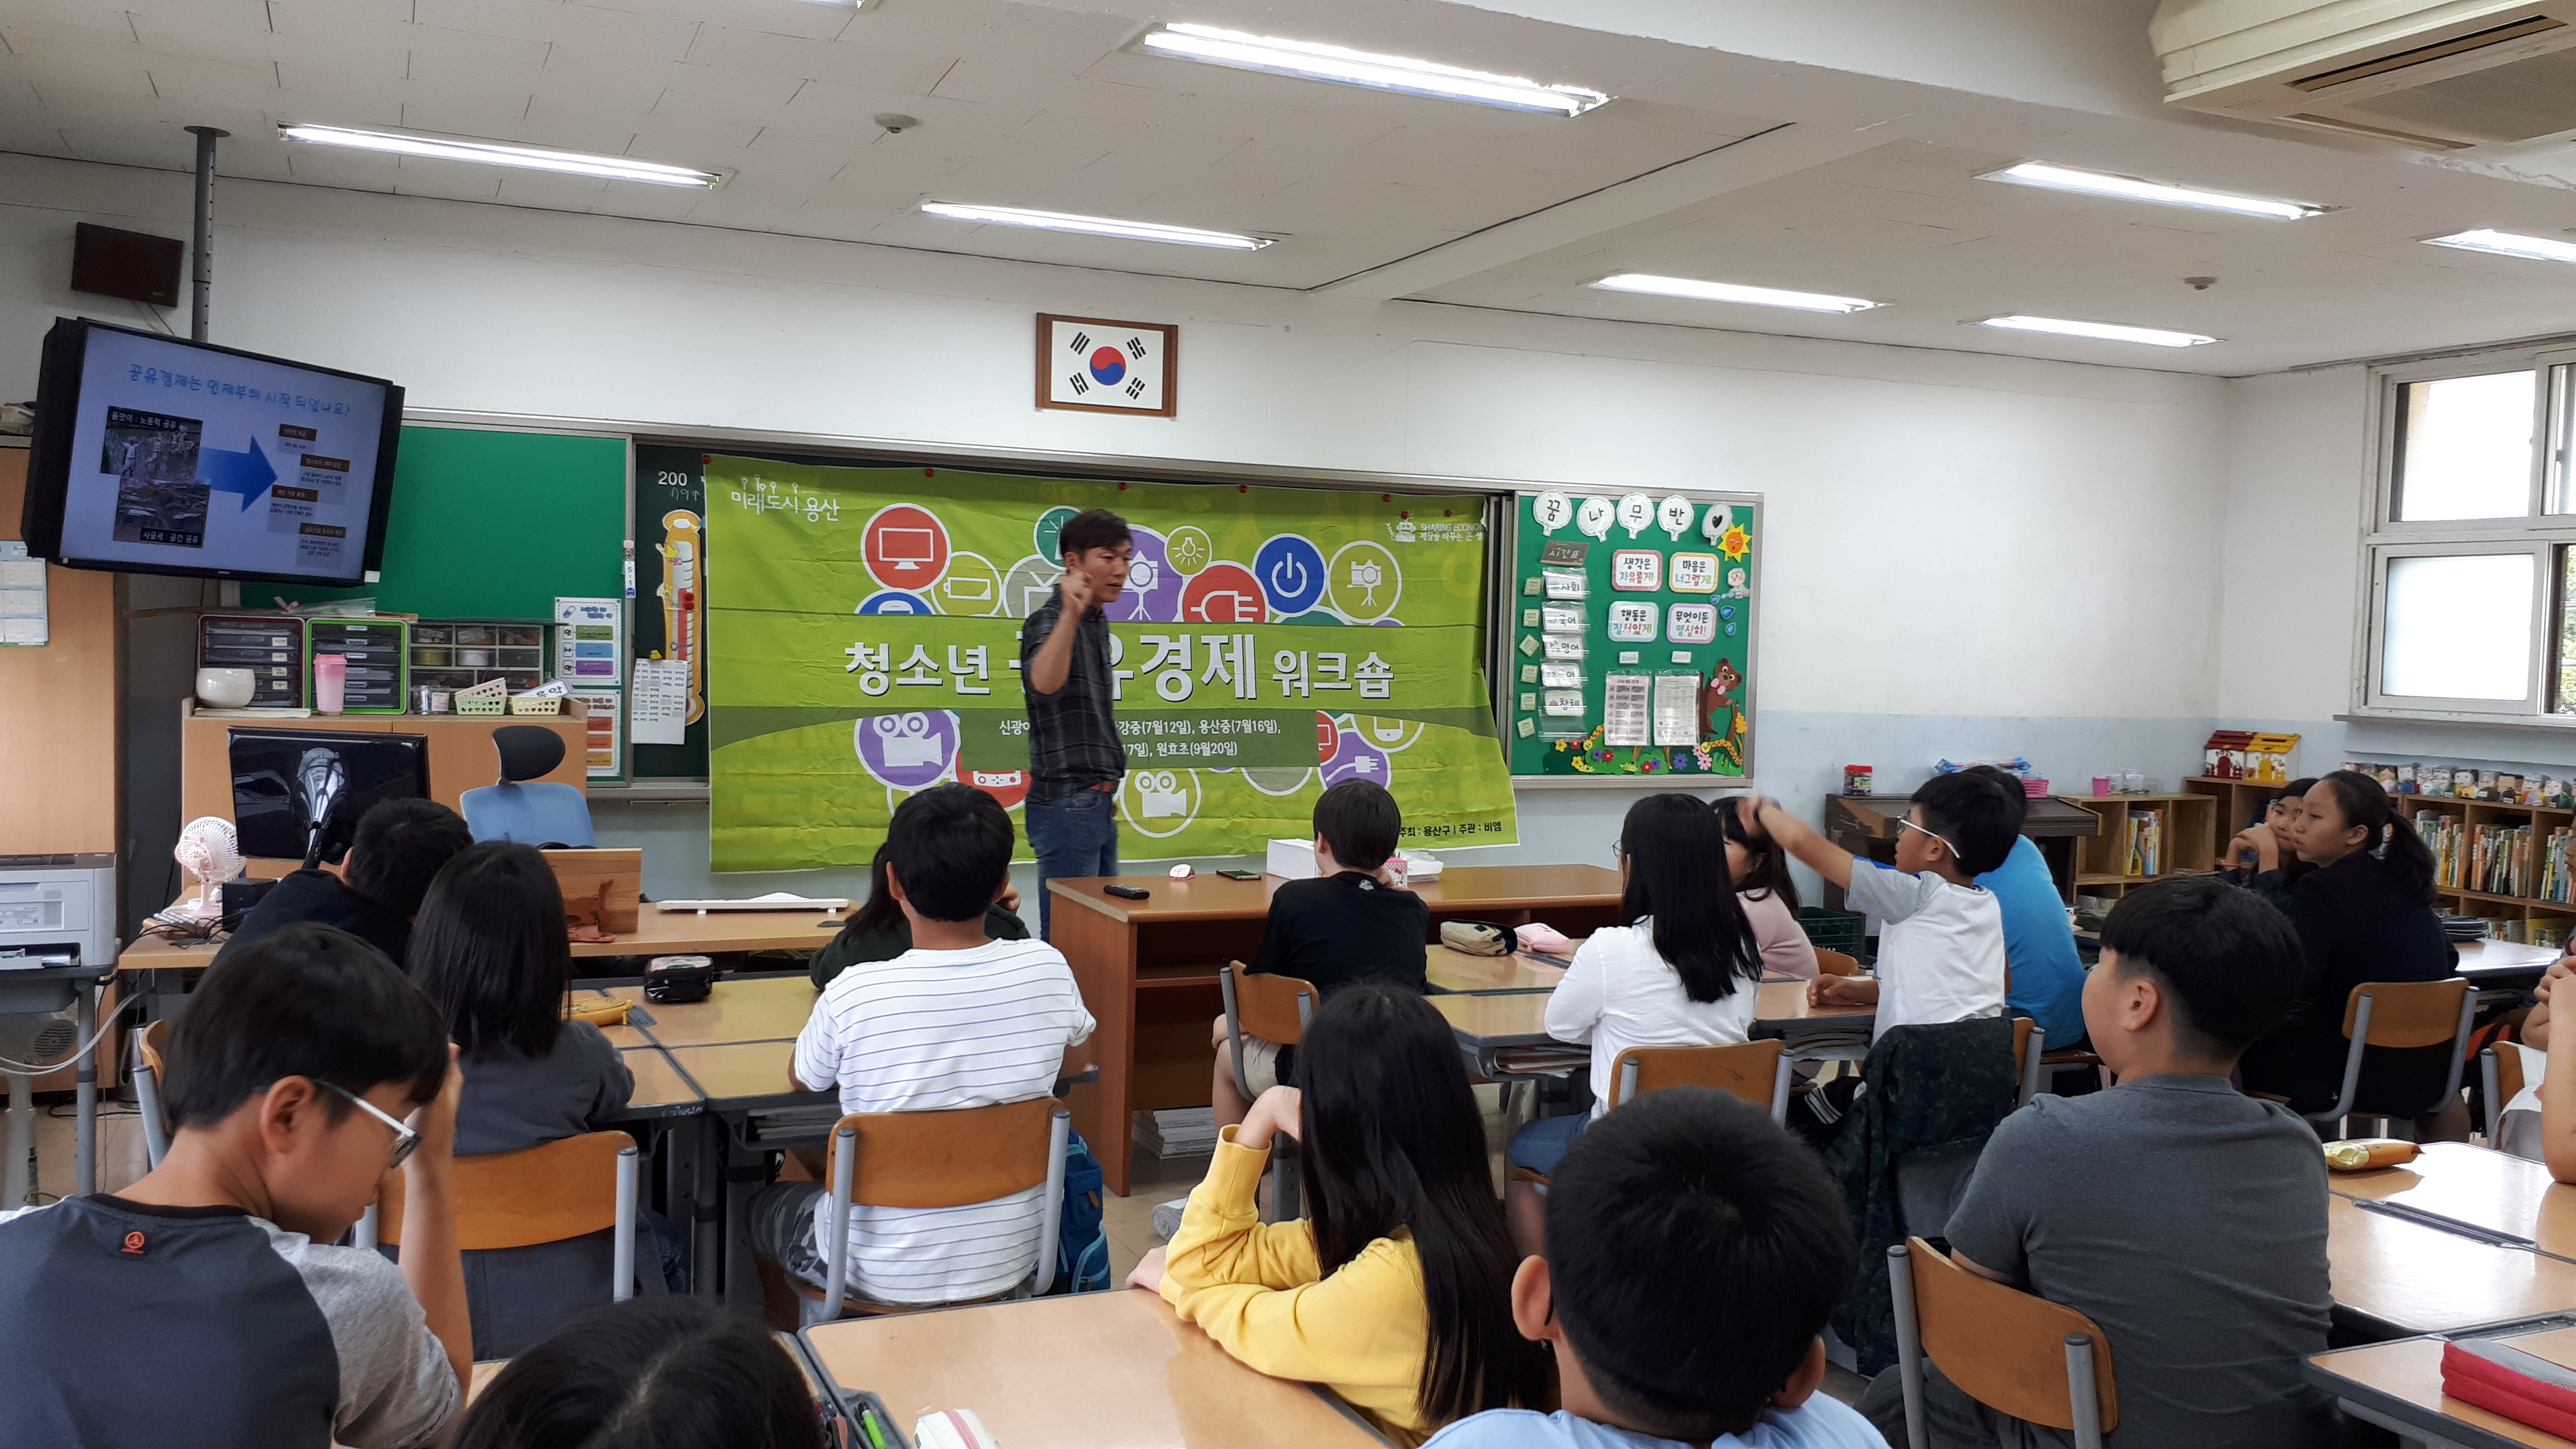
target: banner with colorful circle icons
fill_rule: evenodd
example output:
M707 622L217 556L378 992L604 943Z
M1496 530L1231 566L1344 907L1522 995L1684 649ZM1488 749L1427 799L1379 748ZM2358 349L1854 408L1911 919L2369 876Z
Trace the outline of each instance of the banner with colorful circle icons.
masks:
M1517 822L1488 689L1485 500L1474 496L1057 478L913 467L850 467L709 455L709 480L760 477L839 505L838 509L713 511L705 533L713 868L723 872L866 866L895 807L909 792L952 781L987 792L1019 821L1032 790L1020 636L1024 620L1051 600L1061 574L1061 530L1083 508L1105 507L1127 518L1137 547L1128 588L1104 605L1127 773L1116 795L1126 861L1260 854L1269 838L1310 838L1316 796L1341 779L1372 780L1397 794L1410 845L1516 844Z

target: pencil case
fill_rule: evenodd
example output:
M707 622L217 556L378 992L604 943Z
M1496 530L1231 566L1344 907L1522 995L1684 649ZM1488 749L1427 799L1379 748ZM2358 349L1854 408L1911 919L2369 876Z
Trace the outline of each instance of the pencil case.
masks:
M1517 944L1511 929L1492 922L1465 920L1453 920L1441 923L1438 937L1442 945L1465 954L1481 956L1503 956L1511 954Z
M2354 1172L2392 1167L2413 1161L2421 1150L2417 1143L2394 1139L2352 1139L2323 1144L2325 1156L2330 1170Z
M634 1003L618 998L591 998L567 1004L562 1013L564 1019L585 1021L597 1026L624 1025Z
M2444 1394L2562 1438L2576 1437L2576 1374L2557 1364L2491 1339L2468 1339L2445 1343L2442 1360L2442 1385Z

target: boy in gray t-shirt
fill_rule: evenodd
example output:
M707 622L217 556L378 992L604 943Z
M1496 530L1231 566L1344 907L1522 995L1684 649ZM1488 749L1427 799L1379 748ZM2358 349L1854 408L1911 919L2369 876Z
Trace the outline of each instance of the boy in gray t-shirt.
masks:
M2326 1348L2329 1313L2325 1169L2315 1133L2286 1107L2237 1093L2228 1076L2243 1048L2287 1016L2301 977L2298 940L2277 910L2208 876L2163 882L2124 897L2104 927L2102 957L2082 992L2090 1039L2120 1085L2089 1097L2039 1097L1996 1129L1946 1229L1952 1256L1962 1267L2085 1313L2104 1331L2116 1376L2120 1422L2107 1445L2274 1449L2331 1442L2334 1410L2302 1380L2301 1359ZM2000 1416L1928 1371L1926 1403L1934 1446L2058 1445L2072 1436ZM1893 1367L1876 1379L1859 1405L1893 1442L1904 1442L1901 1384Z

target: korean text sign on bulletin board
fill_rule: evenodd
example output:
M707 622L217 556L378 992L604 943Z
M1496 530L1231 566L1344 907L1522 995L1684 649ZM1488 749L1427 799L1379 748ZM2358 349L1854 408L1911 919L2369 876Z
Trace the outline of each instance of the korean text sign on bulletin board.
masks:
M1346 777L1381 782L1402 802L1406 844L1515 844L1517 823L1486 682L1486 497L1219 484L1126 483L914 467L809 465L711 454L704 471L713 866L721 872L867 865L899 800L936 782L964 781L1016 810L1028 792L1026 714L1018 670L1020 622L1050 596L1063 523L1087 506L1117 510L1134 528L1137 569L1108 614L1128 773L1117 796L1125 860L1260 852L1269 837L1309 837L1315 796Z
M1524 493L1515 498L1514 571L1508 637L1502 655L1509 769L1514 776L1608 777L1650 775L1744 777L1751 773L1759 496L1690 490L1598 492L1569 489Z

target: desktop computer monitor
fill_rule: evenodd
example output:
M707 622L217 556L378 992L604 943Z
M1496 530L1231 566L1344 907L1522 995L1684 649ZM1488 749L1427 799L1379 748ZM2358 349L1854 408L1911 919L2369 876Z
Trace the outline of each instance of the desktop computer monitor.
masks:
M252 729L228 731L236 833L245 857L300 860L307 865L341 860L364 812L381 800L429 797L426 735Z

